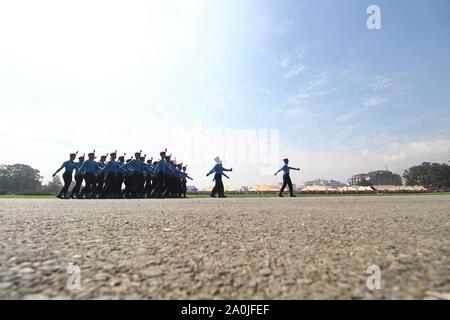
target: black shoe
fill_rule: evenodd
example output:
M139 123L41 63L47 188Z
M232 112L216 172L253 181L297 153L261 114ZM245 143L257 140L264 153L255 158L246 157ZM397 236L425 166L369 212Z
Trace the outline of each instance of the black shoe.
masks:
M56 197L60 199L64 199L63 198L59 193Z
M278 195L279 197L283 197L283 196L280 192Z
M210 197L215 198L215 195L214 194L210 194Z

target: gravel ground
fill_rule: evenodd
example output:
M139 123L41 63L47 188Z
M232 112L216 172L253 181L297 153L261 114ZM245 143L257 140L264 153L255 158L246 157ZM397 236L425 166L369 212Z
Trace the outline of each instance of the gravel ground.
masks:
M282 198L123 200L76 200L0 199L0 298L7 299L301 299L448 299L450 295L450 196L421 196ZM366 285L369 265L378 265L381 271L381 290L369 290ZM67 282L74 278L68 270L70 264L80 268L80 288L68 289ZM69 281L69 287L77 283Z

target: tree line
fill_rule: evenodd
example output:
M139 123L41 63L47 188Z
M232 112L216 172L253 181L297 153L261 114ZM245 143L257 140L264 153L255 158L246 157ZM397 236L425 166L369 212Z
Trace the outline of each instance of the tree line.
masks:
M47 194L49 195L56 194L61 189L62 185L61 179L56 175L51 181L46 184L42 184L42 177L39 170L35 169L28 165L24 164L16 164L10 165L2 164L0 167L0 194L36 195L43 195Z
M450 165L446 163L437 163L423 162L422 164L412 167L404 171L403 177L407 180L407 185L421 185L429 189L436 190L442 189L447 190L450 188Z

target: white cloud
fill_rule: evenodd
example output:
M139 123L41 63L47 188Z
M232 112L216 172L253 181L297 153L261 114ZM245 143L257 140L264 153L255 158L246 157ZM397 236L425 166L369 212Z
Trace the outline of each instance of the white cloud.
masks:
M286 79L290 79L300 74L305 70L305 66L303 64L299 64L294 66L293 66L289 71L284 74L284 78Z
M373 107L382 105L386 103L389 99L385 97L375 96L370 96L363 99L362 104L365 107Z
M309 98L313 96L321 96L326 94L336 89L335 88L324 90L323 88L330 80L330 76L328 71L323 71L315 76L315 78L304 85L300 87L300 89L295 93L287 96L287 102L290 104L296 104L300 103Z
M278 57L280 58L276 59L275 63L279 66L283 68L288 68L290 64L290 62L289 58L288 58L284 56L282 57Z
M298 59L302 60L304 57L306 53L306 50L303 48L299 46L297 46L294 51L295 51L295 53Z
M282 22L276 27L275 32L280 35L287 33L290 29L291 30L295 23L292 19L287 19Z
M396 84L393 79L385 75L379 75L372 79L369 85L369 87L373 89L373 90L377 90L389 88L395 86Z
M266 88L259 88L257 91L265 93L267 95L272 96L273 94L273 93L270 89Z
M420 161L446 161L450 160L450 140L446 139L436 139L438 140L416 141L405 144L391 144L391 151L386 151L373 155L371 155L383 160L393 162L402 162L411 159L417 159ZM434 159L441 159L439 160L432 160Z

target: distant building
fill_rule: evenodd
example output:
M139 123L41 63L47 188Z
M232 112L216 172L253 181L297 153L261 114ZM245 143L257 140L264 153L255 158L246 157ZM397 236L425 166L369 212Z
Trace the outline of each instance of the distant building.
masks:
M330 180L329 182L329 186L334 187L341 187L346 186L346 184L336 180Z
M319 179L315 179L317 180L308 181L303 184L306 186L321 186L338 187L345 186L347 185L339 181L333 180Z
M249 191L249 187L247 186L242 186L239 188L239 192L248 192Z
M355 174L357 175L353 175L348 181L348 182L350 186L357 186L362 184L369 179L368 174Z
M402 180L400 175L391 172L387 170L379 170L377 171L373 171L366 174L358 174L351 177L348 181L351 186L363 185L367 185L367 184L375 186L378 185L391 185L398 186L402 185Z

